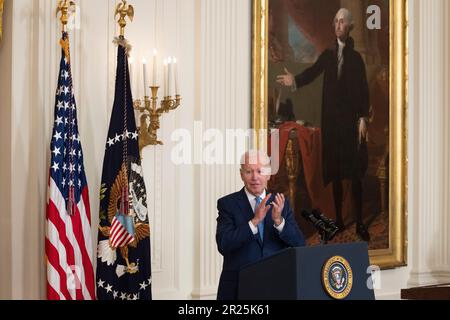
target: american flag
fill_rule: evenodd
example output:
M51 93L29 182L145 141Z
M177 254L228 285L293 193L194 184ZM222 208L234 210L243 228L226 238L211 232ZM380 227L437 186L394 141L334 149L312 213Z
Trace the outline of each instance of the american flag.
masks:
M46 220L47 225L45 245L47 260L47 299L52 300L95 300L95 284L93 266L93 246L91 236L91 220L87 181L85 174L83 162L83 155L77 123L76 105L74 95L70 63L69 44L68 34L64 32L61 42L62 54L55 105L55 119L51 144L51 159L49 181L49 195Z

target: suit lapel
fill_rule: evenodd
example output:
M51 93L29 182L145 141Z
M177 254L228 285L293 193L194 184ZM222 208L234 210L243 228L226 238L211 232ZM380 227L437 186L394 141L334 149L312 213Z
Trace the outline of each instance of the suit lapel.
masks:
M339 46L337 40L336 40L334 48L332 48L333 55L332 64L331 66L333 71L333 80L337 81L339 77L338 76L338 54Z
M245 216L246 220L249 221L253 219L254 217L254 212L252 207L251 206L244 188L239 192L238 199L238 205L241 211ZM263 243L260 238L257 234L256 239L257 241L262 248L263 244ZM264 227L264 231L267 231L266 230L266 224ZM267 223L267 219L265 219L265 224ZM264 239L265 237L265 232L264 233ZM268 214L271 212L270 210Z
M247 197L246 193L244 188L239 192L238 199L238 205L241 211L246 216L244 217L249 221L254 218L254 213L252 208Z

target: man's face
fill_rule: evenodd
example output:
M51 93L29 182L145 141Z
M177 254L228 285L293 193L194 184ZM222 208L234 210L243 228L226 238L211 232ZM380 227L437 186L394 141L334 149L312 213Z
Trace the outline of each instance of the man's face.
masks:
M334 21L335 29L336 36L342 41L346 41L350 31L351 26L348 20L349 20L344 11L339 11L336 16Z
M269 172L269 168L265 167L259 163L255 164L247 163L241 167L241 177L247 190L253 195L258 196L262 194L267 187L267 183L270 178Z

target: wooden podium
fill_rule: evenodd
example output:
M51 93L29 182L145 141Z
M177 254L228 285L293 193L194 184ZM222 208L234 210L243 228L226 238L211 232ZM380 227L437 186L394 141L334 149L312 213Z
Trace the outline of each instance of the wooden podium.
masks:
M401 289L401 299L412 300L450 300L450 284L440 284L442 285L437 285L421 287L405 289Z

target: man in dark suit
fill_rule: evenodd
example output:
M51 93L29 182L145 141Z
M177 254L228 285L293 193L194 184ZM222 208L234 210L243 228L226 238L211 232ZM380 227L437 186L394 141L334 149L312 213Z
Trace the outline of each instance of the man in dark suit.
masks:
M257 261L264 257L269 256L285 248L303 246L305 243L303 235L294 218L292 209L283 194L266 194L267 183L270 178L270 160L264 153L256 151L246 152L241 161L241 167L240 174L245 186L241 191L229 195L218 200L218 212L216 238L218 249L224 258L223 267L218 290L218 300L234 300L238 298L238 283L239 271L243 266Z
M336 15L334 23L336 39L331 48L325 50L319 57L316 63L299 75L295 76L285 68L286 75L277 76L277 82L283 85L297 89L309 84L316 79L319 75L324 74L322 115L322 148L324 185L333 184L337 223L341 230L345 228L342 215L343 189L342 180L348 180L352 181L352 191L356 216L356 232L362 240L369 241L370 237L362 218L362 178L366 172L368 159L366 142L367 138L367 120L369 112L369 92L364 61L361 56L354 48L354 41L350 36L350 32L353 28L353 19L351 13L346 9L340 9Z

